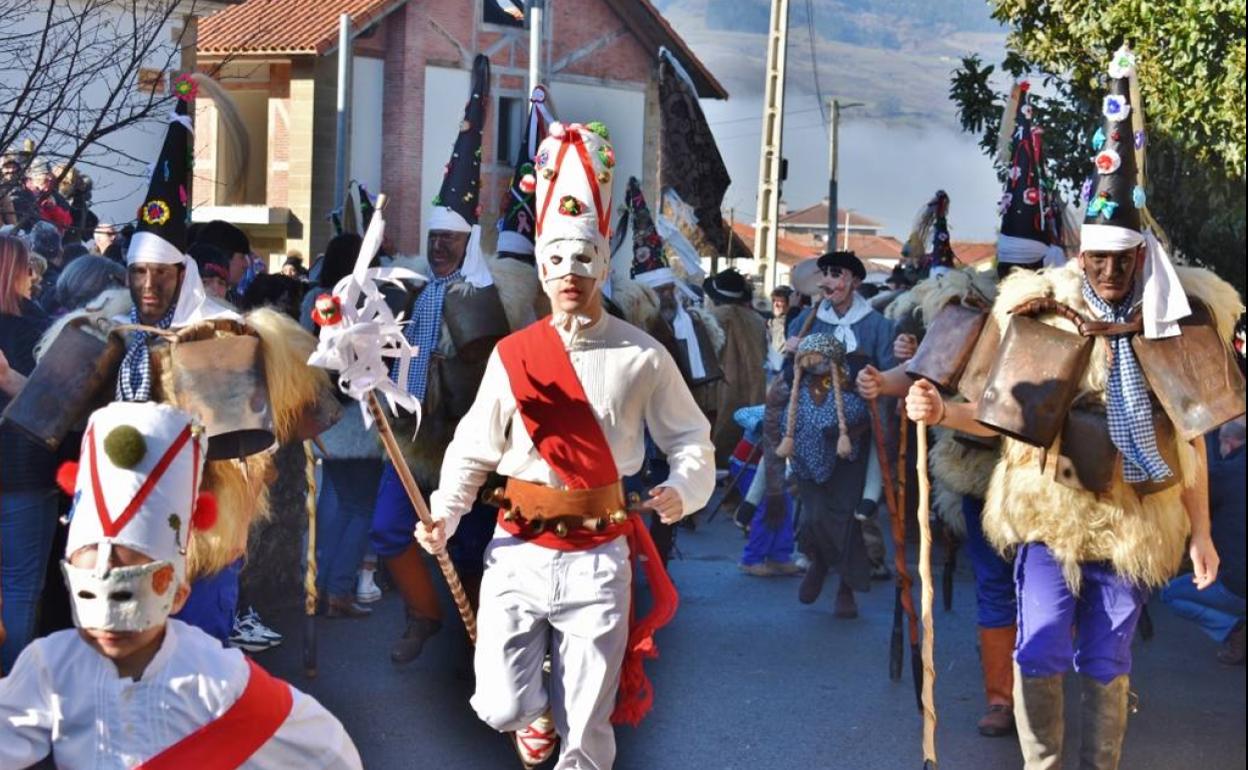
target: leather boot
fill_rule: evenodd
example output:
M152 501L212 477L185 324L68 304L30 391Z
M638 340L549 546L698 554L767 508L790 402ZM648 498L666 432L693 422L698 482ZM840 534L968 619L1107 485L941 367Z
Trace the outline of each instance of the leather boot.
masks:
M799 601L804 604L811 604L816 601L821 592L829 570L828 567L816 553L810 560L810 564L799 587Z
M386 566L392 581L403 599L407 621L404 633L391 650L391 659L396 663L407 663L419 656L425 641L441 628L441 609L429 571L424 562L423 553L419 546L414 543L398 556L386 559Z
M1024 677L1015 665L1013 670L1014 678L1014 711L1020 747L1024 760L1025 770L1061 770L1064 726L1063 701L1063 674L1040 677Z
M988 709L978 723L978 730L981 735L992 737L1004 736L1014 732L1013 697L1013 670L1012 655L1017 630L1013 625L1000 628L979 628L980 652Z
M853 591L848 584L842 580L839 585L838 591L834 605L834 617L841 619L854 619L858 617L858 610Z
M1082 683L1081 715L1082 737L1080 752L1080 770L1118 770L1127 723L1129 677L1121 674L1106 685L1091 677L1081 676Z

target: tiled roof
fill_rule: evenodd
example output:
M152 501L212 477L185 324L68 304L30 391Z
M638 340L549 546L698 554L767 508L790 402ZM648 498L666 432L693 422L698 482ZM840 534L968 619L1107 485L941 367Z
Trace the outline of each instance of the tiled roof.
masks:
M339 15L345 13L351 16L353 32L361 31L408 0L337 0L333 3L322 0L247 0L200 20L198 28L197 48L199 54L286 54L323 55L337 46Z
M813 205L799 210L790 212L780 217L780 223L782 227L787 225L808 226L817 226L827 228L829 204L826 198ZM849 227L875 228L879 230L883 225L879 222L861 215L855 211L849 211ZM837 215L838 226L845 227L847 212L838 208Z
M968 242L954 240L952 244L952 248L958 260L967 265L972 265L994 259L996 255L996 242Z
M777 258L783 264L791 267L812 257L818 256L824 252L820 246L799 239L777 236ZM755 242L756 232L754 227L743 222L737 222L732 225L733 232L752 248Z
M837 249L853 251L859 257L865 259L899 259L903 244L894 237L860 233L851 231L846 239L846 233L839 234L835 245ZM789 240L797 242L823 253L827 248L822 238L810 233L790 232L786 236Z

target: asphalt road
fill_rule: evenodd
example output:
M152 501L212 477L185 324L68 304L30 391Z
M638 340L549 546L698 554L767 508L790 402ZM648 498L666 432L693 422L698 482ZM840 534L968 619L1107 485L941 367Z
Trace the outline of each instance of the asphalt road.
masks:
M658 638L661 657L647 666L656 689L656 707L638 729L618 728L618 770L838 768L903 770L922 767L921 726L907 666L901 683L888 681L887 662L893 603L893 585L878 583L871 593L859 596L860 619L845 622L832 618L832 589L811 607L796 602L797 578L749 578L736 570L743 540L723 516L694 532L682 531L671 571L681 595L680 612ZM388 593L371 619L319 620L319 677L305 679L300 659L301 617L293 612L269 618L287 637L286 644L257 657L267 668L317 697L344 722L370 770L409 768L464 770L520 767L507 741L478 721L469 706L468 647L460 625L453 623L431 642L420 659L402 668L390 664L387 650L402 628L400 603ZM1122 763L1124 770L1227 769L1245 767L1245 668L1224 668L1214 660L1216 644L1154 600L1151 609L1157 634L1149 643L1136 639L1132 715ZM936 608L937 748L941 768L995 770L1022 767L1015 738L983 739L974 730L983 702L976 646L973 581L967 564L958 573L952 611ZM1068 686L1067 760L1073 764L1078 740L1078 689ZM455 613L447 598L447 617Z

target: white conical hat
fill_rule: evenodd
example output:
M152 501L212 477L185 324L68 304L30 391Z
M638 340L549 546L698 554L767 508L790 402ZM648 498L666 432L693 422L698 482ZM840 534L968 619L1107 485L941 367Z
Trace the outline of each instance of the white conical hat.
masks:
M612 205L612 181L615 158L606 127L599 123L563 125L556 122L551 124L549 135L539 146L535 160L537 221L535 251L544 280L555 277L549 274L550 265L543 265L543 256L549 257L552 250L564 251L559 244L566 242L590 243L597 255L593 267L593 276L600 281L605 280L610 258L609 234Z
M207 437L200 424L188 413L171 406L150 402L114 402L90 415L78 466L65 555L67 559L84 546L98 545L97 571L107 570L107 550L118 544L139 551L154 560L171 562L179 583L184 581L186 553L201 482ZM206 529L212 522L200 522Z

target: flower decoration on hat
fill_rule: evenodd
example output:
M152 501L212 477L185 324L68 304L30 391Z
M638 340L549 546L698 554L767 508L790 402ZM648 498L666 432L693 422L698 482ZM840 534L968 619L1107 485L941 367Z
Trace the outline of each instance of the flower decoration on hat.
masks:
M600 161L603 166L608 169L612 169L616 163L613 149L610 145L605 145L599 148L597 153Z
M605 124L600 121L592 121L584 126L585 129L601 137L603 140L610 141L609 132Z
M1147 198L1145 190L1141 186L1137 185L1132 189L1132 197L1133 205L1138 209L1143 209L1146 204Z
M161 225L169 221L171 214L170 206L162 200L156 199L147 202L144 206L141 213L141 218L144 223L155 226Z
M1131 108L1126 98L1121 95L1112 93L1105 95L1102 106L1102 113L1105 118L1115 122L1119 122L1128 118L1130 113Z
M1098 215L1107 220L1112 218L1119 204L1111 199L1108 191L1103 191L1090 201L1087 210L1087 216L1094 216Z
M1136 149L1143 149L1146 143L1146 133L1143 129L1134 132L1133 137L1134 145Z
M1102 128L1098 127L1091 139L1091 145L1095 152L1102 149L1106 141L1106 137Z
M533 194L536 188L536 179L530 166L530 170L522 175L517 185L523 194L529 195Z
M1036 187L1029 187L1024 192L1024 201L1030 205L1039 205L1040 201L1040 190Z
M1104 149L1095 157L1095 165L1099 174L1111 174L1117 171L1121 165L1121 157L1114 149Z
M198 85L189 73L185 73L175 78L172 89L177 98L185 102L190 102L196 97L198 89Z
M571 195L565 195L560 199L558 209L559 213L569 216L579 216L584 210L584 204L578 199Z
M1008 210L1012 201L1012 194L1006 192L1001 198L998 203L998 215L1004 215Z

